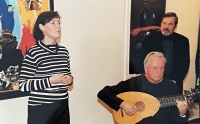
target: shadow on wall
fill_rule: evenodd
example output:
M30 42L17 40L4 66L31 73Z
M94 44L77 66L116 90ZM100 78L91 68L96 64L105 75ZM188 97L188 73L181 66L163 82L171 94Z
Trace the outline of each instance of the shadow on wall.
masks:
M116 110L113 110L110 108L110 107L101 100L99 99L97 99L97 102L102 105L104 109L105 109L111 114L113 113L111 112ZM117 123L114 119L113 117L113 120L114 124L118 124Z

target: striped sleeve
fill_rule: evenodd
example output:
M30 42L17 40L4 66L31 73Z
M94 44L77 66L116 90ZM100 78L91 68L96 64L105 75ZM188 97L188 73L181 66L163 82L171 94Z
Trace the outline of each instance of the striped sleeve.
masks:
M66 74L71 76L73 79L73 76L71 74L70 63L70 59L68 50L64 47L61 47L61 49L63 49L65 56L66 57L68 62L67 65L68 70Z
M49 88L51 87L49 79L50 78L36 79L33 78L37 69L37 66L36 61L37 61L36 57L29 52L28 52L26 56L24 58L21 69L20 74L19 80L20 84L19 88L20 88L22 92L43 90L44 89Z
M69 70L67 73L67 75L72 76L70 77L74 78L71 73L70 64L70 59L68 50L64 47L63 49L65 50L68 63L67 67ZM68 86L72 85L73 83L72 81L69 85L68 83Z

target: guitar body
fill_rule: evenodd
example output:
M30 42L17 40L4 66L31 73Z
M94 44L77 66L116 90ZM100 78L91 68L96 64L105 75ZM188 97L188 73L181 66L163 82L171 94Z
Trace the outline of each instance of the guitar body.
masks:
M118 124L134 124L142 120L143 118L155 115L159 109L160 105L160 103L158 99L148 94L140 92L126 92L119 94L116 96L122 99L127 102L134 104L138 109L138 111L135 115L129 116L121 109L120 109L117 111L113 110L113 114L114 118Z

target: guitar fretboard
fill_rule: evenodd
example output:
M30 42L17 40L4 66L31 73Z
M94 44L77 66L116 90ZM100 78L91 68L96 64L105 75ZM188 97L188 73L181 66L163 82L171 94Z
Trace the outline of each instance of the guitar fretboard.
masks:
M158 99L160 103L160 108L170 107L171 106L175 106L176 104L176 100L187 101L185 96L181 95L177 96L173 96L167 97L158 98Z

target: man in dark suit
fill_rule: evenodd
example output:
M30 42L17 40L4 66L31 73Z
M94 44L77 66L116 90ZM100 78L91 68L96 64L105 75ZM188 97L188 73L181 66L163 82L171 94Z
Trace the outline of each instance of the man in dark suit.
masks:
M178 18L176 14L172 12L168 12L162 17L161 28L160 26L160 31L156 32L157 33L150 34L146 37L145 46L146 53L148 53L152 51L158 51L163 53L167 60L164 75L166 78L170 79L176 83L178 89L181 94L183 93L183 81L187 74L189 67L190 61L189 42L188 38L180 34L174 32L175 29L178 23Z

